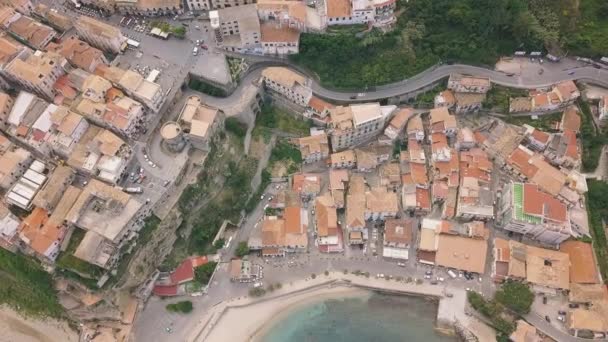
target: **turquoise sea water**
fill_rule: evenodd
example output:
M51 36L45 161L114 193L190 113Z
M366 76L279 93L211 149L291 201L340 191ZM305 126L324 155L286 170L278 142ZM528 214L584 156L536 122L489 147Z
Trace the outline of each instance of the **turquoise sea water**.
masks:
M437 307L436 303L423 298L416 297L387 295L373 292L370 296L361 298L342 298L326 300L314 303L295 309L282 319L274 324L262 339L263 342L388 342L396 341L413 342L452 342L458 340L454 337L449 337L437 334L434 329Z

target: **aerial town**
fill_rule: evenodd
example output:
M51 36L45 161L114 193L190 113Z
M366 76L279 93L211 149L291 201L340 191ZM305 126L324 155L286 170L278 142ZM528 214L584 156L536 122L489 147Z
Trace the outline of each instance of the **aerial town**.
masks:
M240 323L238 310L255 309L258 302L290 299L313 288L354 287L432 297L438 302L436 325L470 341L490 341L503 334L513 342L603 340L608 338L608 290L605 285L606 233L599 236L592 225L606 226L590 209L590 183L608 180L604 147L596 146L599 161L591 171L584 163L591 147L583 141L590 133L600 135L608 120L608 64L518 53L498 63L494 70L444 64L398 86L343 93L322 87L314 76L287 62L286 56L298 54L302 33L324 34L332 26L365 25L371 30L390 31L396 26L397 2L381 0L290 1L286 0L97 0L66 1L0 0L0 267L0 276L8 272L3 265L26 263L47 281L58 311L44 302L43 316L67 318L77 330L67 335L31 324L53 341L245 341L277 312L260 306L257 317ZM514 286L522 286L530 301L522 311L501 299ZM487 104L511 89L501 112ZM17 311L21 299L0 299ZM8 333L8 340L26 338L17 331ZM506 312L487 314L490 303Z

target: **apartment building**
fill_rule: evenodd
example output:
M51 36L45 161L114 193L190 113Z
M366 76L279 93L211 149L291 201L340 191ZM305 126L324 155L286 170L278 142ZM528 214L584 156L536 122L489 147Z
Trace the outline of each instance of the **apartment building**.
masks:
M32 48L38 50L43 50L49 42L56 37L56 32L50 27L36 21L29 17L16 13L9 21L10 23L7 30L20 40Z
M566 130L562 133L553 134L550 142L545 150L544 155L549 161L552 164L559 167L563 167L572 169L578 167L581 162L581 157L575 132L571 130Z
M424 140L425 136L422 120L420 115L415 115L409 120L406 127L406 131L408 139L413 139L418 142L422 142Z
M393 13L396 6L396 1L390 0L386 1L382 0L328 0L324 2L324 10L321 12L325 14L324 18L325 25L337 25L372 24L378 27L390 25L396 21Z
M453 92L472 93L480 93L484 94L488 92L491 88L491 84L489 78L485 77L480 77L466 76L458 74L451 74L448 80L448 89L455 91Z
M65 32L69 30L73 27L73 19L66 15L61 14L55 9L50 8L44 4L39 3L35 7L32 13L33 17L49 25L60 32Z
M453 90L454 102L454 112L459 113L473 112L480 109L485 98L486 93L491 89L491 83L489 79L490 78L466 76L455 74L451 74L448 81L448 89Z
M522 234L545 244L552 245L557 245L571 237L573 233L571 228L567 206L554 197L540 190L538 186L530 183L521 183L513 182L505 185L497 214L497 218L501 226L506 230Z
M79 140L75 144L70 154L68 155L67 164L78 170L79 172L93 176L105 182L112 184L116 184L120 179L129 162L133 156L131 147L126 142L110 131L91 124Z
M409 250L412 243L413 233L414 229L417 229L416 221L412 219L396 219L392 218L386 220L384 226L383 253L383 258L407 260L409 259Z
M209 12L209 16L211 27L215 31L215 36L218 46L223 48L229 51L246 53L251 52L261 52L261 31L260 22L257 13L257 9L255 4L250 4L234 7L229 7Z
M365 104L358 104L346 106L339 106L330 110L329 109L331 121L329 125L332 147L336 151L342 150L359 144L369 140L378 135L384 128L386 121L397 107L392 105L386 106L382 106L378 103L367 103Z
M155 113L159 111L166 98L162 88L158 83L148 81L138 73L131 70L127 70L112 66L108 66L102 63L95 71L95 74L104 78L112 83L112 85L118 88L126 93L126 95L140 102Z
M285 56L299 53L299 48L300 30L286 26L281 26L280 24L267 22L268 23L262 23L260 27L261 31L261 40L262 50L265 55L270 55Z
M548 144L551 137L551 135L538 129L531 127L527 127L526 138L528 142L531 149L538 151L544 151Z
M90 7L96 8L106 12L109 13L114 13L116 9L116 0L79 0L79 2Z
M288 68L280 67L270 67L264 69L262 72L262 81L266 89L273 91L295 103L306 108L312 96L311 84L311 80L304 76Z
M84 117L70 110L66 107L60 105L51 115L50 119L51 123L50 134L47 141L51 150L56 154L66 159L70 156L73 150L89 128L89 123Z
M446 107L437 108L431 109L430 114L430 129L431 133L442 133L450 137L456 136L457 130L457 125L456 118L452 115L451 115Z
M37 51L33 53L29 52L22 54L9 63L4 70L4 74L8 80L28 91L35 93L48 100L52 100L56 93L53 87L58 78L65 74L70 68L67 60L57 53Z
M0 133L0 189L7 191L21 176L27 169L33 160L32 154L28 151L15 145L5 136Z
M437 108L444 107L451 108L456 104L456 100L452 91L448 89L441 92L435 96L434 101L434 107Z
M74 36L72 36L67 39L62 41L61 44L53 43L49 43L47 47L47 51L51 51L59 54L68 60L73 67L79 68L92 74L98 66L104 64L109 64L102 51L91 46L87 43L78 39Z
M365 193L365 200L366 204L365 209L365 216L366 220L383 221L387 218L395 218L399 210L399 198L396 192L391 191L385 187L376 187Z
M364 177L361 175L353 174L349 182L348 192L346 198L346 204L345 225L348 235L348 241L349 245L365 243L364 237L365 239L364 233L366 225L366 186Z
M570 274L571 262L568 254L563 252L559 251L531 246L512 240L506 240L499 238L495 238L493 251L494 261L492 267L492 277L499 281L507 279L522 281L530 284L533 291L549 295L556 295L562 291L570 289Z
M117 259L119 248L131 232L137 232L143 226L143 222L148 213L149 209L144 209L143 204L130 195L117 188L94 179L92 179L82 190L64 219L70 224L87 232L74 253L74 256L84 261L104 268L109 269Z
M345 194L347 186L349 179L349 171L344 169L329 169L329 190L334 201L336 208L340 209L344 208L345 202Z
M30 14L33 9L34 8L32 3L31 0L0 0L0 5L4 6L8 6L14 9L24 15L30 15Z
M82 15L74 22L74 26L79 37L93 46L104 51L118 54L126 48L126 44L127 38L123 36L119 28L113 26L86 16Z
M192 11L201 11L203 10L208 11L212 9L212 5L211 0L186 0L185 3L186 3L188 8Z
M6 35L0 37L0 88L8 90L11 87L6 77L5 70L6 66L12 61L19 56L29 51L29 49L15 40Z
M392 140L396 139L404 128L410 118L414 115L414 111L409 108L404 108L398 110L390 121L388 125L384 131L384 134Z
M180 14L183 12L182 0L115 0L115 5L119 12L123 14L129 15L158 16Z
M207 151L210 147L210 142L216 137L216 133L220 131L224 126L225 115L221 110L205 105L198 96L190 96L187 100L183 108L177 121L183 131L186 135L186 137L195 148Z
M330 154L330 167L340 169L343 168L348 168L348 169L356 167L356 153L352 150L344 150L344 151Z
M309 13L312 14L316 12L303 1L275 0L259 0L257 4L258 15L261 21L266 22L271 22L280 26L283 27L295 29L301 32L305 32L309 29L309 25L314 19L309 17Z
M323 132L319 132L310 136L298 139L299 148L301 153L302 157L304 163L312 163L325 160L329 155L329 150L328 139L327 135Z
M474 148L460 153L460 167L459 171L461 179L459 188L457 205L455 213L457 217L473 220L485 221L494 218L494 196L490 187L493 164L489 159L485 151L478 148Z
M336 207L333 198L328 192L315 198L315 230L317 234L317 243L321 252L327 253L343 251L342 233L339 227Z

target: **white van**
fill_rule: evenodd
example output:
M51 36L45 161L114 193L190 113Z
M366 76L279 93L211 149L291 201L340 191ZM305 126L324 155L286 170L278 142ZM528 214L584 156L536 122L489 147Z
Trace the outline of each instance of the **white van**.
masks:
M193 51L193 55L195 56L198 55L198 47L194 47Z
M457 277L456 273L452 270L448 270L447 272L448 274L451 278L455 278Z

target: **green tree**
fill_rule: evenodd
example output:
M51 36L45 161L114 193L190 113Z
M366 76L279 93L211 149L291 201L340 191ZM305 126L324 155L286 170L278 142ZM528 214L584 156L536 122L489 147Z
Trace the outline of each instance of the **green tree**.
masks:
M216 249L220 249L224 247L225 243L225 239L221 238L220 238L215 241L214 246Z
M246 241L243 241L239 242L235 251L236 256L241 257L245 256L245 255L249 254L249 247Z
M521 315L529 313L532 303L534 299L534 295L528 285L517 281L507 280L496 293L495 296L496 301L500 303Z
M200 283L204 285L208 284L213 273L218 263L214 262L208 262L207 264L200 266L195 269L195 280Z
M186 31L185 27L184 27L180 25L179 26L175 26L171 27L170 32L176 37L182 39L185 37Z
M193 305L191 301L182 301L172 304L167 304L166 306L166 310L172 312L184 313L185 314L190 313L193 309Z

